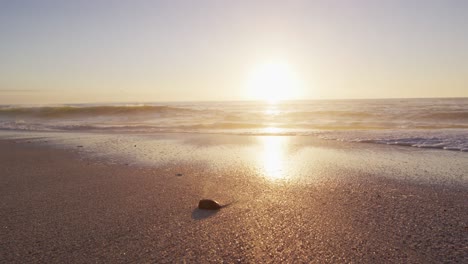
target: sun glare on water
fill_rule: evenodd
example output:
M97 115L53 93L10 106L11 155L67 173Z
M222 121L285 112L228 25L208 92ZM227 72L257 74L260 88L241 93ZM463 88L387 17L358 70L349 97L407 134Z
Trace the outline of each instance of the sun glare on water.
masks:
M302 88L298 77L288 64L284 63L266 63L257 66L250 73L247 84L248 94L249 99L266 101L270 103L275 103L282 100L297 99L302 94Z

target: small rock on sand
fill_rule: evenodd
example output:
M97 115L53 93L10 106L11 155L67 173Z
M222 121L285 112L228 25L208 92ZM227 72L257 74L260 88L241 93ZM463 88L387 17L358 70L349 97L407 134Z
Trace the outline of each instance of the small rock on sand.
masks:
M198 207L199 209L210 210L217 210L221 209L222 206L217 202L213 200L209 199L203 199L199 201Z

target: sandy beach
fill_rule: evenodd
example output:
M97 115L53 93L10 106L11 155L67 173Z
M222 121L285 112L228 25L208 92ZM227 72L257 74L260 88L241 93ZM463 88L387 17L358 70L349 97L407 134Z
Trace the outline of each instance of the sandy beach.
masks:
M367 164L370 170L346 170L337 165L334 169L322 163L315 172L317 181L273 181L258 176L258 172L244 162L233 162L229 165L207 166L206 162L190 161L154 166L118 164L85 157L76 152L16 140L1 140L0 145L0 232L1 240L0 263L91 263L145 263L149 262L166 263L246 262L369 263L462 263L468 260L468 190L465 177L455 184L429 183L385 177L395 172L377 168L379 164ZM216 213L196 210L198 199L210 198L229 205ZM457 153L459 159L465 159L464 153ZM399 167L394 170L399 174L404 168ZM390 150L393 156L401 150ZM230 148L242 148L241 143ZM322 159L331 159L325 154Z
M28 1L0 1L0 263L370 263L468 263L468 12L468 1L255 1L110 1Z

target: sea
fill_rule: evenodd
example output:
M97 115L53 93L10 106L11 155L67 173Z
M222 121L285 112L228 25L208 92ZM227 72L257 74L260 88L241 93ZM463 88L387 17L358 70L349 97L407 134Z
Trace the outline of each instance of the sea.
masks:
M8 131L51 132L78 132L124 134L143 134L178 133L205 134L261 135L278 136L308 136L331 140L372 144L400 145L400 146L468 152L468 98L429 98L427 99L376 99L354 100L316 100L273 102L238 101L220 102L176 102L130 103L76 104L48 105L0 105L0 130Z

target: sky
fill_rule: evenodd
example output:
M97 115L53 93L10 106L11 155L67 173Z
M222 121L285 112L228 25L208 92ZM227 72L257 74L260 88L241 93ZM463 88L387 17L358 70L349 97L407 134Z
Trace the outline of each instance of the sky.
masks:
M27 104L113 102L244 100L269 99L268 94L276 95L276 99L332 99L431 97L468 97L468 1L460 0L344 1L244 1L202 0L136 1L94 1L0 0L0 104Z

